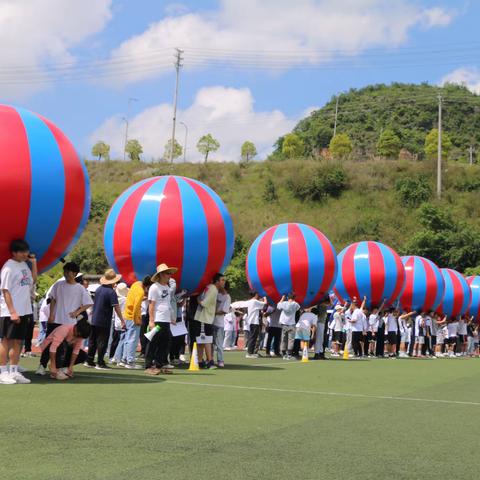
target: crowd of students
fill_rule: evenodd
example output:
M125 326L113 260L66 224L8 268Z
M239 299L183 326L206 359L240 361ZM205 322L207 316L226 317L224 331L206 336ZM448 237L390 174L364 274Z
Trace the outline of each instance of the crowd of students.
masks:
M273 306L254 292L249 300L232 303L225 276L218 273L200 295L187 297L186 292L178 289L173 276L178 269L164 264L158 266L155 273L127 287L112 269L106 271L92 297L81 278L79 266L69 261L63 266L64 276L51 287L41 304L39 315L40 331L38 341L42 351L36 373L57 380L73 379L75 365L80 364L99 370L107 370L115 366L128 369L143 369L147 375L171 374L176 365L186 362L186 351L192 352L194 343L197 344L199 367L208 369L225 368L224 351L245 348L247 358L252 359L264 355L288 360L307 356L312 349L314 361L334 358L349 352L351 358L375 357L402 358L406 357L479 356L479 329L473 318L447 318L432 312L402 312L394 307L366 309L366 299L343 305L332 295L325 298L316 306L304 310L296 301L294 293L289 293ZM25 241L16 239L11 245L11 257L2 268L0 276L0 384L31 383L22 373L19 361L22 348L30 352L33 317L32 296L37 276L36 260Z

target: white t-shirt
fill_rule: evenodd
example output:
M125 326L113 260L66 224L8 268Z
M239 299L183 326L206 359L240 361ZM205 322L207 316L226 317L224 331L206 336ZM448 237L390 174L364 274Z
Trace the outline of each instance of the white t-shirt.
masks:
M230 310L231 298L228 293L223 294L219 292L217 296L216 312L220 311L227 312ZM224 318L225 314L220 314L216 315L215 314L214 323L215 326L224 328Z
M114 326L115 330L122 330L121 321L117 314L115 310L114 311L113 315L114 319ZM121 296L117 294L118 300L118 304L122 312L124 311L126 302L126 297Z
M310 330L311 327L316 325L317 323L317 315L316 315L311 312L304 312L300 317L300 318L296 326L300 329Z
M224 330L227 331L235 331L235 326L236 318L235 313L231 312L225 315L223 319L224 323Z
M248 317L247 314L244 314L242 318L243 326L243 331L250 331L250 325L248 321Z
M342 331L344 327L344 323L343 319L342 314L337 311L336 311L333 316L334 325L333 326L333 330L336 332L340 332Z
M458 335L467 335L467 325L465 321L461 320L458 323Z
M355 309L352 315L352 319L351 326L353 332L362 332L364 329L366 317L362 310L360 308L356 308L358 309Z
M246 321L248 324L250 330L250 325L259 325L260 311L264 308L265 304L264 302L253 298L247 301L247 317Z
M398 322L399 330L401 334L402 334L406 333L408 326L406 317L399 317Z
M54 323L59 324L75 324L78 320L75 318L71 318L69 314L74 311L83 306L89 305L93 305L93 301L85 288L80 283L69 284L64 280L55 283L49 295L55 302L55 314Z
M349 308L345 313L345 327L344 325L345 331L351 331L352 329L352 325L350 321L352 317L352 312Z
M280 319L280 324L287 326L291 326L295 325L295 316L296 312L300 309L300 305L294 301L284 301L277 304L277 309L281 310Z
M370 331L375 333L378 331L379 321L379 316L376 314L370 314L369 319L369 325Z
M154 323L171 323L174 313L172 309L171 300L171 289L169 285L162 285L157 282L150 287L148 294L148 298L149 302L155 302L154 309Z
M17 314L21 316L33 314L31 298L31 290L33 286L33 279L32 274L26 262L18 262L10 258L4 265L0 274L0 287L2 290L0 301L0 317L10 317L11 315L7 307L3 293L3 290L8 290L12 298L13 305Z
M451 322L453 323L448 323L447 327L448 333L449 338L454 337L456 337L458 333L458 322Z
M394 317L396 316L392 314L388 314L386 322L387 324L387 331L390 332L394 332L396 333L398 328L398 324L397 317Z
M50 306L47 302L47 298L44 298L41 304L39 312L39 323L47 323L49 318L50 310Z
M415 336L425 336L426 334L426 329L425 322L422 316L418 315L415 319Z

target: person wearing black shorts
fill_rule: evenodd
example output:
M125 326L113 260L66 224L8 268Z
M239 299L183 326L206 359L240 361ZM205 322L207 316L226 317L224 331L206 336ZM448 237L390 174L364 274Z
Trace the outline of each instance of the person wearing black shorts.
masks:
M28 323L32 321L33 312L31 298L31 291L37 278L37 266L35 256L30 254L28 244L23 240L14 240L10 246L11 257L4 265L0 274L1 293L0 304L0 384L31 383L18 370L18 364L22 346L26 336ZM9 358L10 364L10 369L6 366ZM31 267L27 264L28 260Z

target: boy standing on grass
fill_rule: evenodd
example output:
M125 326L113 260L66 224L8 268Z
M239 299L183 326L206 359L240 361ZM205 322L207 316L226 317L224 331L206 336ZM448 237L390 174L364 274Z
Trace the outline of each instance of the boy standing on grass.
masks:
M76 277L80 270L78 265L73 262L67 262L63 268L65 281L59 281L54 284L49 294L50 302L49 316L47 326L47 336L51 334L55 329L62 325L74 325L77 321L77 317L87 310L93 303L92 299L85 288L76 281ZM40 364L36 372L37 375L45 375L45 369L49 360L48 351L41 354Z
M295 293L289 293L286 301L284 294L277 305L277 309L281 311L280 318L280 323L282 326L282 332L281 347L284 360L291 360L295 336L295 323L296 312L300 309L300 305L295 300Z
M89 338L88 357L85 366L99 370L108 370L111 368L106 365L104 358L108 347L112 318L114 309L120 319L123 329L125 326L117 295L113 287L121 280L121 275L117 275L113 269L108 269L100 280L100 287L96 290L93 308L91 333ZM98 350L97 364L93 361Z
M18 371L18 364L23 342L25 338L28 323L32 318L33 313L31 299L31 292L37 277L37 264L34 254L30 255L29 246L24 240L14 240L10 246L11 258L6 262L1 270L0 277L1 292L0 305L0 384L27 384L31 382ZM10 361L10 371L7 367L8 356ZM31 271L27 263L28 259L31 264Z
M246 358L258 358L258 353L255 351L261 327L260 322L260 313L266 305L267 301L265 297L260 301L260 295L256 292L252 292L252 298L247 301L247 317L245 321L249 326L250 329L248 338Z
M85 339L89 337L91 330L90 324L85 319L81 319L75 324L64 324L55 329L45 340L41 346L42 352L46 354L50 361L50 378L58 380L66 380L73 377L73 368L75 364L83 363L87 359L87 354L81 348Z

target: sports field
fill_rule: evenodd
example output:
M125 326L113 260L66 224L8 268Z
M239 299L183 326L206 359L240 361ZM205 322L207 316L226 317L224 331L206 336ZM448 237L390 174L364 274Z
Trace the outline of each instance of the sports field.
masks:
M79 367L74 381L57 382L27 374L33 381L32 385L0 386L1 430L0 479L62 479L218 479L375 479L477 479L480 423L480 359L310 361L306 364L278 359L246 360L242 352L226 352L227 369L194 373L178 369L168 377L147 377L141 372L117 368L107 373ZM32 370L36 365L35 358L22 362Z

